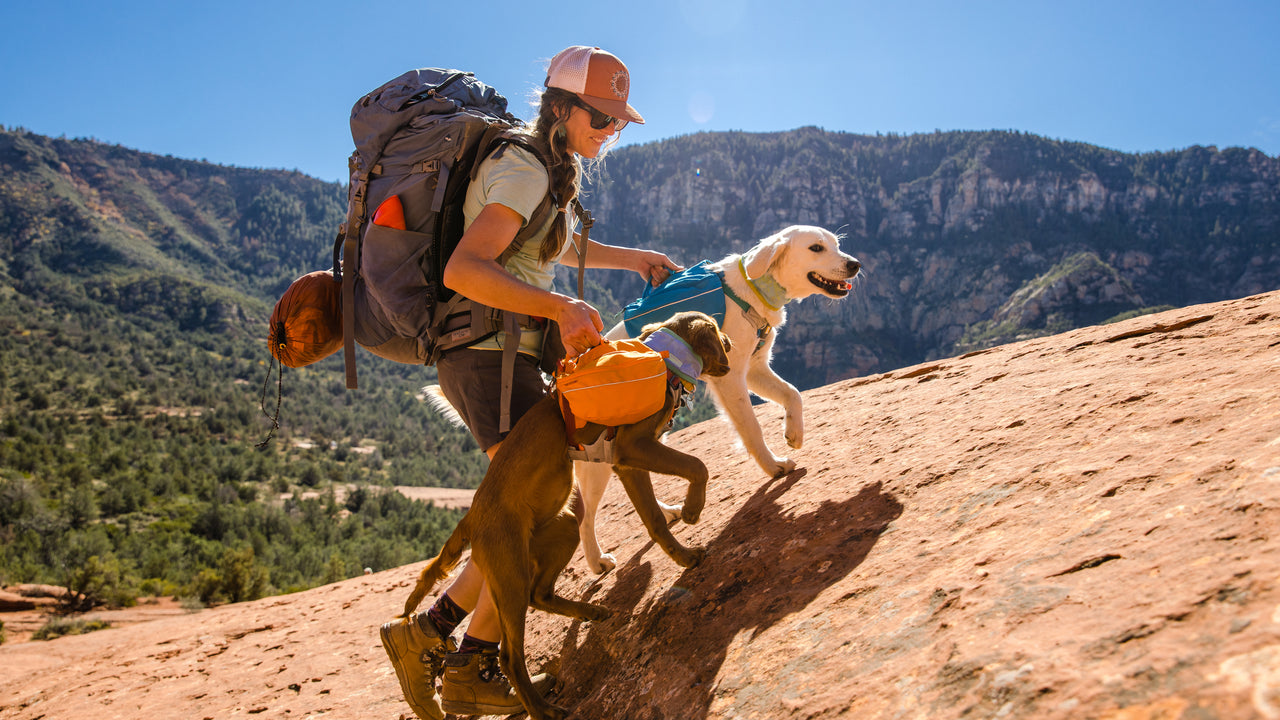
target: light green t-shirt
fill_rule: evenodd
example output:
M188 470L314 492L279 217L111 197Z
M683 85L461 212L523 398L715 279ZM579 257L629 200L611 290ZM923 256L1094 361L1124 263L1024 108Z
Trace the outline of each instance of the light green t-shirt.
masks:
M499 203L519 213L527 223L548 191L549 179L547 171L532 152L510 144L499 157L484 160L464 199L464 230L470 226L486 204ZM552 213L543 228L532 236L506 264L505 269L520 280L543 290L551 291L554 287L554 266L573 244L566 241L558 257L544 265L539 262L540 247L555 221L564 222L564 217L558 213ZM542 332L524 330L521 334L520 351L536 356L540 355ZM471 347L479 349L502 349L506 334L500 333Z

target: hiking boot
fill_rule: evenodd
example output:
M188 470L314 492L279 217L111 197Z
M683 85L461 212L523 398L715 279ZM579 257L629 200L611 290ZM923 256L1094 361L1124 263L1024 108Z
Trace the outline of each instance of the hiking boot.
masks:
M450 653L445 657L441 691L443 708L446 712L461 715L507 715L524 711L524 707L508 680L499 667L497 650L471 653ZM531 678L536 691L544 695L555 688L556 678L549 674L541 673Z
M445 656L456 649L456 642L451 638L443 638L425 613L418 613L405 618L398 618L381 626L380 633L382 644L394 668L405 699L420 720L442 720L444 715L436 689L436 679L441 673Z

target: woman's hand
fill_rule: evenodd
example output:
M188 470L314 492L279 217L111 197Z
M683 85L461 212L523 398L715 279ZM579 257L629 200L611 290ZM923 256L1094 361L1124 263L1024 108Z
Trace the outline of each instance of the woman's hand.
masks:
M583 301L561 296L565 302L555 318L567 356L573 357L602 342L601 333L604 328L602 319L595 309Z
M655 251L635 250L634 268L647 282L656 287L666 280L672 272L684 269L668 258L665 254Z

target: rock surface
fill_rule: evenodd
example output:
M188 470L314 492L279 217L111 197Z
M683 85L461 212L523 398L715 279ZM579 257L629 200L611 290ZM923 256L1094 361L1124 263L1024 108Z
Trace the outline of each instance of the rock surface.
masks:
M607 621L585 624L531 612L531 666L554 669L566 680L560 699L580 719L641 720L708 718L1106 718L1112 720L1280 718L1280 297L1278 292L1079 330L823 387L806 393L806 446L792 454L800 469L783 479L765 480L722 421L704 423L674 434L670 443L704 458L713 475L701 524L676 528L678 538L709 550L701 566L684 571L651 544L616 482L605 497L600 538L620 561L616 571L595 579L576 558L560 581L562 593L602 603L615 612ZM0 645L0 718L289 717L396 718L409 713L377 637L377 626L400 608L420 564L296 593L51 641ZM757 408L772 444L781 445L780 412L770 404ZM670 478L658 478L659 494L673 500L682 489Z

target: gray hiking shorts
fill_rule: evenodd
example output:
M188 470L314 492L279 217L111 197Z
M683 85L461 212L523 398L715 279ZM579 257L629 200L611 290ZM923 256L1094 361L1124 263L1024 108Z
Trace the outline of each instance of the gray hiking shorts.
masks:
M502 350L457 349L446 353L436 364L440 387L449 403L458 411L482 450L486 451L506 437L498 431L500 419ZM518 353L516 357L511 406L511 426L548 393L549 389L535 359L523 353Z

